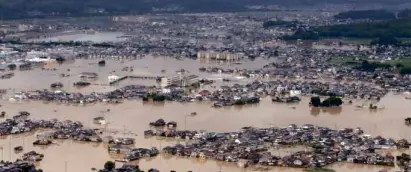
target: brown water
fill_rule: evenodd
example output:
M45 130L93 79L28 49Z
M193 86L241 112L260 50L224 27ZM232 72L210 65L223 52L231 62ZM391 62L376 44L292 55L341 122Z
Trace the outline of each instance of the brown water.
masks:
M397 95L388 95L379 102L378 106L384 106L385 110L371 111L366 108L358 109L355 105L361 105L364 101L357 100L351 105L345 105L339 109L311 109L308 105L308 99L304 98L300 104L282 104L272 103L269 98L263 100L260 104L241 107L229 107L217 109L211 108L211 103L201 103L197 102L183 104L175 102L169 102L157 104L144 103L140 101L126 101L122 104L114 105L99 104L82 106L77 106L29 101L17 104L10 103L5 100L0 101L2 111L6 111L9 117L23 110L31 112L31 119L53 119L80 121L87 126L94 127L100 127L93 124L92 119L98 116L104 116L109 123L108 129L120 132L116 136L136 137L136 147L156 147L160 148L177 143L176 141L153 138L147 139L143 138L143 131L149 129L148 123L162 118L168 121L177 121L179 129L202 130L221 132L233 131L245 126L263 127L278 126L286 126L290 124L300 125L309 123L333 128L362 127L367 134L387 136L397 139L404 138L411 140L410 128L404 125L403 119L409 116L408 112L411 101ZM22 154L15 154L11 149L16 146L24 145L25 151L35 150L46 155L44 160L39 163L39 167L43 168L46 172L64 172L67 165L67 172L87 172L93 167L102 167L105 162L112 159L103 144L87 144L70 141L58 142L58 144L47 147L33 147L32 143L36 138L32 135L18 135L0 140L0 146L4 147L1 156L2 160L12 160L19 158ZM61 66L58 71L45 71L37 70L33 71L17 72L15 77L9 80L1 80L0 88L35 89L48 88L50 84L57 80L69 85L78 78L77 73L86 71L91 72L99 72L99 76L108 75L113 69L122 70L118 67L126 64L115 64L109 61L107 67L99 68L95 65L88 65L86 61L76 61L75 63ZM261 171L253 167L246 169L239 169L233 164L217 162L210 160L204 161L174 157L159 156L150 160L141 160L137 162L143 169L156 168L162 171L176 170L181 171L209 172L214 171ZM329 167L341 171L378 171L384 167L347 164L336 164ZM56 75L66 68L70 68L74 76L67 78L60 78ZM103 86L94 86L80 90L87 93L94 89L105 90L114 89L113 87ZM197 61L188 61L193 65L176 66L175 69L186 68L195 69L202 64ZM159 72L163 67L160 62L164 59L151 59L159 64L158 69L146 68L141 69L155 72ZM301 171L301 169L279 168L273 168L269 171ZM144 59L127 63L127 67L132 64L146 66ZM300 148L289 148L278 153L282 155L302 149ZM187 62L174 61L173 63L164 61L163 65L176 63L183 64ZM197 112L198 116L185 116L192 112ZM130 82L142 83L147 81L135 80ZM73 87L65 87L67 91L72 91ZM109 108L110 112L102 113Z
M201 77L210 78L215 78L206 73L202 73L197 70L201 67L227 67L233 69L237 68L242 69L256 69L260 68L267 63L275 60L276 59L265 60L260 58L253 61L246 60L241 64L230 64L212 61L200 60L181 59L181 60L163 57L149 57L141 59L120 62L113 60L106 60L106 67L99 67L97 64L98 60L78 60L66 62L62 65L55 63L51 63L45 66L45 68L51 69L55 68L55 71L43 70L39 68L28 71L16 71L14 77L6 80L0 80L0 89L9 88L13 88L17 91L24 90L30 90L50 88L50 84L57 82L63 83L64 87L63 89L70 92L103 92L116 89L128 85L133 84L156 85L155 80L143 80L139 79L127 80L121 82L115 86L107 87L109 74L115 74L119 76L133 75L158 76L169 76L174 75L177 70L184 69L190 74L198 75ZM93 72L98 73L99 77L97 80L87 80L96 85L80 89L72 86L74 82L80 81L79 74L82 72ZM131 66L135 68L133 72L122 71L122 67L130 67ZM60 74L69 74L71 77L60 77ZM161 73L162 69L166 70L166 73Z

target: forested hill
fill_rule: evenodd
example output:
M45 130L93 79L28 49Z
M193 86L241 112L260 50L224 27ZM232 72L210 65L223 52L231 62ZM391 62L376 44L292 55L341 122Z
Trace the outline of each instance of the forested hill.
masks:
M342 12L334 16L334 18L339 19L351 19L355 20L360 19L381 20L385 20L394 19L396 18L395 14L386 10L360 10L358 11L352 11Z
M324 38L362 38L382 40L388 44L398 43L398 38L411 38L411 18L403 18L405 19L386 20L388 21L371 22L357 23L337 25L327 26L323 26L315 28L308 30L298 30L294 35L283 37L286 39L297 39L314 40Z
M277 5L289 7L300 6L307 6L323 4L325 0L0 0L0 12L3 19L57 15L81 15L93 13L141 13L150 12L155 8L160 8L165 9L176 8L180 11L185 12L218 12L241 11L246 10L245 6L250 5ZM327 0L327 4L345 4L349 3L362 4L400 4L409 2L409 0Z

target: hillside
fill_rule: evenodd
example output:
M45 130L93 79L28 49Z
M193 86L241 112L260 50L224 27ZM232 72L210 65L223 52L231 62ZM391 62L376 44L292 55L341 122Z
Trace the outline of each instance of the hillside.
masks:
M334 18L339 19L351 19L355 20L362 19L379 20L383 20L396 19L396 18L395 14L385 10L360 10L358 11L352 11L342 12L334 16Z
M389 38L411 38L411 17L406 19L401 19L391 20L379 22L373 22L361 23L338 25L327 26L323 26L310 30L299 30L293 35L285 37L285 39L308 39L331 38L371 38L369 39L382 38L386 39Z
M242 11L246 10L245 6L250 5L277 5L291 7L311 6L314 5L323 4L324 0L114 0L116 1L110 0L0 0L0 13L3 19L8 19L30 17L37 17L55 15L81 15L93 13L96 13L97 9L104 9L104 13L138 13L151 12L153 8L160 8L177 7L182 12L217 12L238 11ZM407 0L328 0L327 3L332 4L388 4L392 5L410 2Z

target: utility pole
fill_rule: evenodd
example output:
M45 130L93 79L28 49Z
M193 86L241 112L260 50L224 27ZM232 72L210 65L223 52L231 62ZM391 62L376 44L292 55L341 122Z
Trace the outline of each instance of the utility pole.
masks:
M24 136L22 137L23 141L23 147L25 148L25 137ZM24 152L24 150L26 149L23 149L23 154Z
M12 161L11 158L11 137L13 136L9 135L9 161L11 162Z
M123 136L125 139L126 131L126 127L127 126L123 125L124 129L123 130Z
M3 157L4 151L3 146L0 147L1 151L1 159L4 160Z
M187 129L187 114L185 114L184 118L185 122L184 120L185 124L184 125L186 131Z

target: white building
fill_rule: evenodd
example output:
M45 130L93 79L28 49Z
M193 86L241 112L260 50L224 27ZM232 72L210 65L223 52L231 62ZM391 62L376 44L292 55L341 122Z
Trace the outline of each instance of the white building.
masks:
M55 61L55 59L51 59L50 57L33 57L35 58L30 58L26 59L27 61L32 62L48 62Z
M163 88L168 86L171 85L171 81L166 77L162 77L164 78L161 78L160 84L161 88L162 86Z
M171 93L171 89L162 89L162 93L164 94L168 94Z
M200 58L210 59L219 60L226 60L228 61L237 60L243 57L243 54L238 53L224 52L206 51L200 51L197 53L197 57Z
M301 95L301 91L299 90L290 90L290 96L300 96Z
M179 73L179 74L171 76L172 77L165 77L161 78L161 79L160 83L161 87L166 87L171 85L175 85L181 87L191 86L192 85L199 82L199 77L195 75L191 75L185 76L183 74Z
M29 51L31 52L27 52L26 56L26 60L30 62L46 62L55 61L55 59L51 59L50 56L50 54L46 52L36 51Z
M49 53L40 51L35 51L31 50L33 51L27 52L26 57L26 58L30 58L43 57L48 57L49 55Z
M108 78L109 83L110 82L117 81L120 77L116 75L109 75Z

